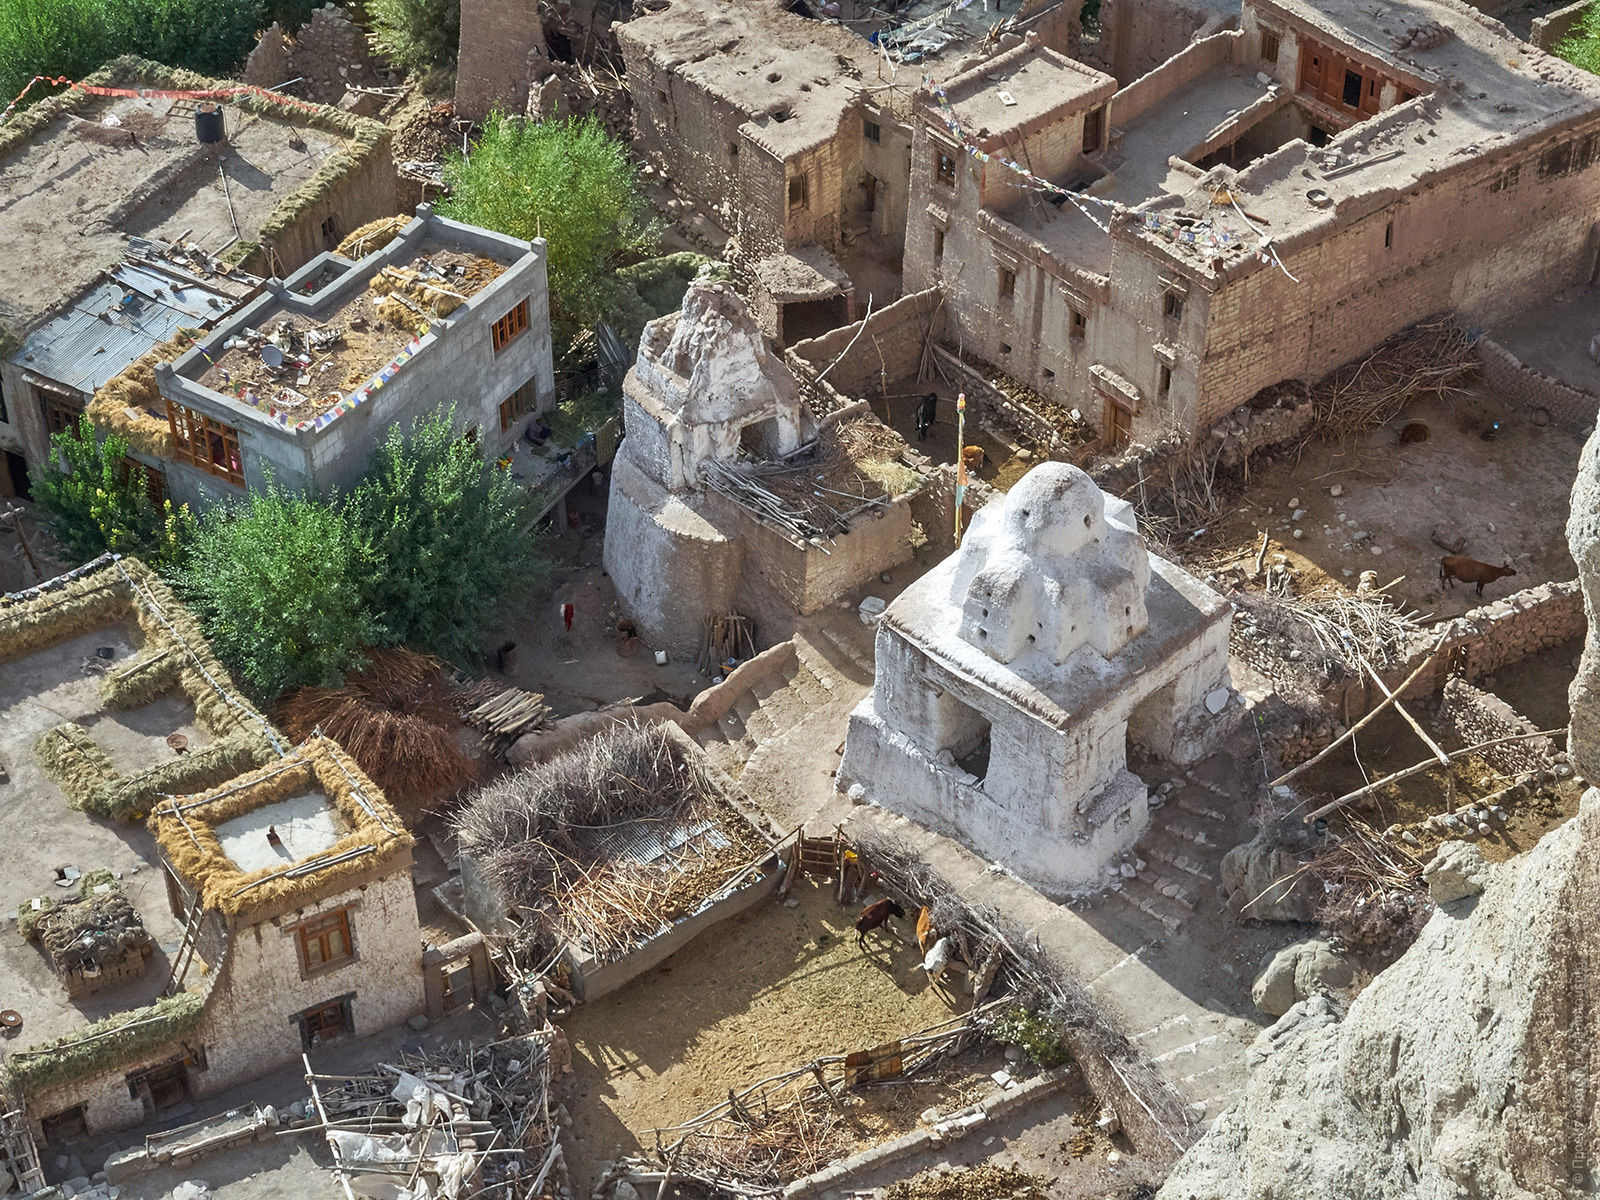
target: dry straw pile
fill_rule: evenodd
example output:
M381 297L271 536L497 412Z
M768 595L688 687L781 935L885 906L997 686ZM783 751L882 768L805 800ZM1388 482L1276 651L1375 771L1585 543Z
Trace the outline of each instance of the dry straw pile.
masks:
M414 842L375 784L328 738L315 738L297 747L291 755L238 780L195 797L167 798L152 810L148 823L173 870L196 888L204 907L232 915L250 907L300 900L308 901L354 882ZM312 790L328 797L346 832L323 854L286 866L244 872L225 854L215 828L231 819Z

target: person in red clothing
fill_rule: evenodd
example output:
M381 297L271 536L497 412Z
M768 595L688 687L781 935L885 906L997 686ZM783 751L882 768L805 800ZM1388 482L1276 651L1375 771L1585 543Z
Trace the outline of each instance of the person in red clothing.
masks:
M570 633L572 629L574 614L574 606L570 603L565 603L561 605L561 613L566 633Z

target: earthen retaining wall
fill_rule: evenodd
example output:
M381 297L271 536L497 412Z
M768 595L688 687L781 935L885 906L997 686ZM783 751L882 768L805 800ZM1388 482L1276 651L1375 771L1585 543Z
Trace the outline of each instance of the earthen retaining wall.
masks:
M1468 745L1472 745L1536 731L1536 726L1497 695L1484 691L1461 679L1451 679L1445 684L1441 709L1441 721ZM1488 748L1480 752L1480 756L1498 771L1508 776L1517 777L1552 766L1557 748L1549 738L1535 738Z

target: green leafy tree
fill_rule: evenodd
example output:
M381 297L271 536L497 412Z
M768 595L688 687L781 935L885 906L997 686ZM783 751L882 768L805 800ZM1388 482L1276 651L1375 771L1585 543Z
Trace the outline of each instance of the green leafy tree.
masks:
M605 285L614 269L651 251L658 236L634 164L623 144L610 137L595 117L531 123L497 113L487 118L483 136L468 158L456 155L445 164L445 182L452 195L439 205L441 214L528 240L540 235L548 240L548 269L553 321L559 338L567 338L605 314Z
M457 59L460 30L460 0L369 0L368 11L378 47L394 64L415 71L452 66Z
M386 626L391 640L459 662L477 661L483 632L513 600L548 578L549 566L540 538L529 529L532 515L524 489L505 469L485 462L477 442L455 435L451 409L423 416L406 433L393 426L347 506L352 521L372 551L367 587L368 603Z
M52 436L53 461L30 472L33 498L54 515L56 535L77 558L87 560L107 551L138 555L159 568L177 564L195 525L187 506L174 506L169 499L158 504L150 498L146 469L127 457L128 443L115 433L101 440L93 423L85 416L74 426Z
M283 491L270 480L238 505L211 510L202 521L179 585L203 620L214 647L259 702L268 703L290 685L337 686L345 670L361 661L361 649L382 641L384 629L366 603L362 585L372 568L359 530L341 507ZM404 564L391 564L391 570L404 571Z
M1571 35L1556 45L1554 53L1575 65L1592 73L1600 74L1600 3L1590 5L1580 23Z

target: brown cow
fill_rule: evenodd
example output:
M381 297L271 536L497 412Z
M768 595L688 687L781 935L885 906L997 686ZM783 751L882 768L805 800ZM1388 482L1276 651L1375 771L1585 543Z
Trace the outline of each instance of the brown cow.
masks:
M867 906L863 909L855 924L857 945L864 948L867 933L884 925L891 917L903 919L906 913L899 903L891 899L881 899Z
M931 909L923 905L918 912L916 924L916 934L918 945L924 955L928 953L938 937L933 921Z
M1508 576L1515 576L1518 572L1508 563L1503 566L1494 566L1463 555L1446 555L1440 561L1440 584L1448 582L1453 587L1456 580L1476 584L1476 594L1482 597L1484 585Z

